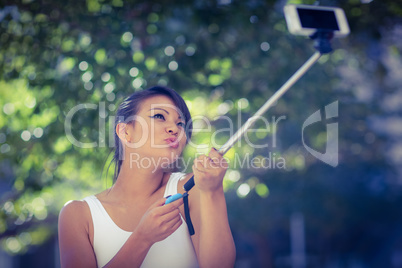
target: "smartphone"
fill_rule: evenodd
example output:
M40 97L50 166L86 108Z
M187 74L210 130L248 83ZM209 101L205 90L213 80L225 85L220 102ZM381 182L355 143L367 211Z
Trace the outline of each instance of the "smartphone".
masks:
M311 36L318 30L330 31L334 33L334 37L343 37L349 34L350 32L349 26L344 12L341 8L333 7L316 6L306 5L297 5L292 4L284 6L284 12L286 21L290 34Z

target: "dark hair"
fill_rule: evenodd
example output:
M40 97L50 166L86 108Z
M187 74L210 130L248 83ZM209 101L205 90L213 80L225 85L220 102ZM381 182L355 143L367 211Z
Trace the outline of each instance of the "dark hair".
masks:
M172 89L165 87L160 86L156 86L148 89L136 92L131 95L125 99L123 101L119 106L116 115L114 128L116 131L116 127L118 123L126 122L131 119L137 114L141 104L147 99L151 97L159 95L163 95L169 97L174 103L184 117L185 125L185 130L187 138L187 141L190 140L192 131L192 122L190 113L186 104L182 97L178 93ZM115 168L113 181L116 182L123 160L123 148L120 139L115 131L114 133L115 145L115 150L114 155L112 160L115 164Z

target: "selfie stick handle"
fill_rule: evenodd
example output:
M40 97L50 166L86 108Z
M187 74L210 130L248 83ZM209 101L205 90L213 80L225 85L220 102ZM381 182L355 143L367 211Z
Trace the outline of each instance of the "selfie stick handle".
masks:
M319 59L322 54L318 51L311 56L309 60L304 63L288 80L273 96L271 96L259 110L243 124L241 128L232 136L229 139L218 151L222 156L236 143L255 122L285 93L289 90L291 86L295 84ZM194 180L194 176L192 176L186 183L183 190L188 191L195 185Z

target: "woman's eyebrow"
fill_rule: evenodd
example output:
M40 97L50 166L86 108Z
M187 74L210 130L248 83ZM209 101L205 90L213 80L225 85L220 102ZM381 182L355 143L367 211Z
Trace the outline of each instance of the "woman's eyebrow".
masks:
M167 113L168 114L170 113L166 110L161 108L152 108L148 111L155 110L161 110Z

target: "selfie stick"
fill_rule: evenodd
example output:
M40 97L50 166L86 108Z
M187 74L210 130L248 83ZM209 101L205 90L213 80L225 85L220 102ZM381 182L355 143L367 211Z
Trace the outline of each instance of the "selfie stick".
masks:
M218 151L222 156L236 143L255 122L257 120L284 94L289 90L291 86L295 84L310 68L318 61L322 54L318 51L311 56L309 60L302 65L294 74L273 96L269 98L261 108L241 126L241 128L232 136L229 139ZM184 186L184 190L187 191L191 190L194 185L194 176L192 176L187 182Z
M323 54L331 52L332 50L329 40L333 37L333 33L329 31L318 30L310 37L315 40L314 47L318 50L296 71L280 89L276 91L254 115L248 119L236 133L232 136L229 139L217 152L223 156L229 150L264 113L285 93L316 63ZM190 235L194 235L195 231L191 219L189 208L188 196L189 196L188 192L195 186L194 175L183 185L185 192L181 197L181 193L178 198L183 198L184 209L186 221L189 232Z
M315 64L324 53L328 53L332 51L329 40L333 37L332 32L318 30L318 31L310 37L315 40L314 46L318 51L313 54L288 80L280 89L276 91L274 95L270 97L260 109L242 125L242 127L232 136L229 139L218 151L222 156L236 143L255 122L257 120L284 94ZM190 191L195 184L194 181L194 176L192 176L185 184L183 187L186 192Z

